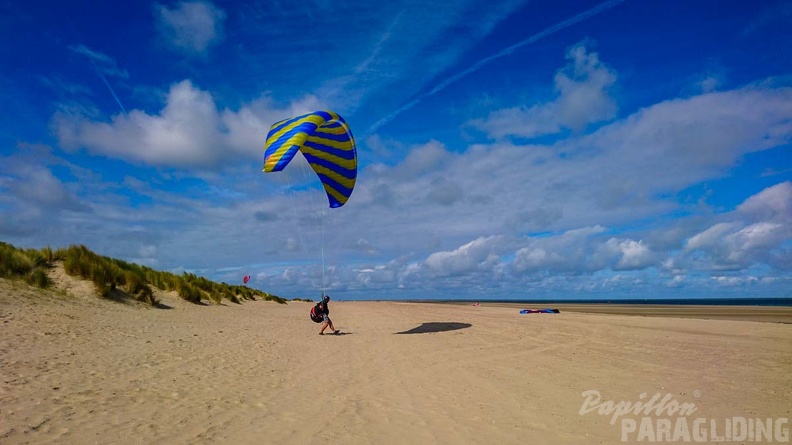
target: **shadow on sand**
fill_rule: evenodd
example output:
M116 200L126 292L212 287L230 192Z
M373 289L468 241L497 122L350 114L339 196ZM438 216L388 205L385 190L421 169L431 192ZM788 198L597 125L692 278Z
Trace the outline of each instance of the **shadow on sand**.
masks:
M457 330L471 327L472 325L468 323L448 322L431 322L427 323L423 323L419 326L406 331L394 333L397 334L410 334L431 333L449 331Z
M112 289L104 299L125 305L143 305L148 304L143 301L138 300L132 295L118 289ZM152 306L158 309L172 309L174 308L160 301L158 301ZM203 301L195 304L207 306Z

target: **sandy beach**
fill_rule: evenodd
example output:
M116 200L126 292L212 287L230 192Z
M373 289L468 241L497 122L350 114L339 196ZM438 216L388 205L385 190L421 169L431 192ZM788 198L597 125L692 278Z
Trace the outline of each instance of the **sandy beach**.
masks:
M163 297L168 309L96 299L75 282L62 293L43 293L16 282L0 280L0 443L7 444L478 444L583 444L622 443L637 443L637 433L628 430L649 417L655 438L664 438L663 423L685 419L694 443L693 419L706 418L705 443L727 442L724 430L744 419L768 419L788 442L789 419L792 415L792 324L659 316L643 317L562 310L560 314L520 315L514 307L495 305L474 306L385 302L330 302L331 317L345 335L318 337L319 326L308 319L309 303L247 302L240 304L198 306ZM666 400L665 407L613 417L604 402L648 402L655 395ZM680 406L692 413L669 409Z

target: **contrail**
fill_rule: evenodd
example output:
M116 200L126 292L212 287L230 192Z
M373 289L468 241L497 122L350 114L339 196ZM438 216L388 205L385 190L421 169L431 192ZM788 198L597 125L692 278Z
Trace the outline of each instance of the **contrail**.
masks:
M103 74L97 69L97 72L111 93L113 97L116 101L122 110L124 114L128 114L125 108L116 94Z
M524 40L510 46L490 56L480 60L468 68L450 77L433 88L432 90L408 103L376 122L368 130L367 135L371 134L385 124L389 122L400 114L416 105L422 100L443 90L451 84L472 73L480 69L481 67L495 59L512 54L516 49L530 44L614 7L627 0L609 0L593 8L578 14L573 17L546 29Z
M127 111L105 77L104 73L125 78L129 75L126 72L119 69L114 59L103 53L94 50L82 44L69 46L69 50L87 58L91 67L95 70L104 83L119 106L126 115Z

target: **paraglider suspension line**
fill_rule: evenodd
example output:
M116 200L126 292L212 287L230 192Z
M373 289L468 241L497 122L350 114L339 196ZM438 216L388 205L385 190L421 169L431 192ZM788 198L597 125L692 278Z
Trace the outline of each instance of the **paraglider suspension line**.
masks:
M325 278L325 269L324 246L325 222L325 214L326 210L322 210L322 218L321 241L321 250L322 272L322 295L326 295L327 288Z

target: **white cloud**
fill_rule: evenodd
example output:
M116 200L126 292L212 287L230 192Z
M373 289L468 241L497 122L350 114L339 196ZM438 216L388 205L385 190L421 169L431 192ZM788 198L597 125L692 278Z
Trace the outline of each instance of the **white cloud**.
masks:
M161 36L169 46L184 53L193 54L200 54L205 52L210 46L215 45L221 41L223 36L223 29L226 13L210 2L202 1L189 2L181 1L173 8L158 4L155 8L158 28Z
M771 248L783 242L792 232L781 224L768 222L758 222L743 228L739 231L728 236L726 241L734 243L741 250L746 251L753 250L757 248Z
M45 235L49 238L59 228L51 226L54 221L61 223L84 214L87 219L95 217L93 206L81 199L77 192L79 186L74 182L65 182L56 175L52 164L60 164L61 170L65 163L52 156L49 146L18 143L16 155L0 156L0 228L0 236L14 236Z
M636 241L629 239L622 239L610 238L607 243L609 247L614 249L620 254L613 269L617 270L629 270L642 269L654 265L655 257L651 250L644 244L643 240Z
M308 95L295 100L283 108L277 107L269 97L263 97L241 107L238 111L224 110L220 117L221 121L219 127L223 129L225 143L233 150L241 153L256 154L262 154L265 139L272 124L285 118L296 116L327 108L325 104L314 95Z
M571 230L559 235L529 239L527 246L517 250L512 265L515 272L519 274L547 271L575 273L609 270L618 271L639 270L658 265L659 257L641 240L611 237L606 240L601 235L607 230L600 226Z
M459 275L480 270L488 270L494 267L498 261L499 256L495 253L503 242L503 238L499 236L490 236L488 237L481 237L452 251L435 252L428 256L425 263L432 275L437 276L446 276Z
M522 106L494 111L490 113L487 119L471 121L472 125L486 132L493 138L501 138L507 136L517 136L529 138L558 133L564 129L583 130L590 124L611 119L616 116L617 106L607 90L616 82L616 72L599 61L598 53L588 53L584 44L578 44L570 49L567 54L570 63L555 75L555 88L559 95L553 102L530 106Z
M792 140L792 88L765 89L749 87L741 89L666 101L641 110L621 121L602 128L589 136L563 143L559 146L587 163L576 171L590 178L616 184L625 193L642 195L665 191L678 190L706 179L720 176L744 154L782 145Z
M4 194L13 195L15 203L21 204L14 213L23 215L33 212L44 214L53 214L61 211L90 212L90 207L84 203L72 192L58 178L54 176L49 168L37 165L16 165L9 180L3 180L0 176L0 190L3 190Z
M569 272L598 270L604 266L601 260L597 262L593 257L596 250L596 245L594 241L599 234L605 231L605 227L597 226L571 230L557 236L530 239L527 246L516 251L512 266L517 273L531 272L543 270L565 271Z
M716 283L728 287L741 286L758 283L759 281L756 277L750 276L717 276L712 278Z
M687 240L686 247L688 249L695 249L708 248L717 246L726 235L733 232L740 225L736 223L718 223Z
M699 254L698 261L703 262L700 267L708 267L716 270L745 268L757 263L765 263L782 267L789 261L789 251L783 247L786 242L792 239L792 228L790 211L792 200L792 187L788 181L767 188L745 200L730 216L736 221L718 223L691 237L686 243L684 256L679 261L686 261L688 257L694 257Z
M366 229L366 239L380 239L382 253L406 248L420 253L427 246L462 246L475 239L496 234L508 237L529 235L534 232L555 232L561 235L527 236L511 262L501 258L499 265L508 265L515 276L530 277L553 272L576 274L608 270L638 271L649 268L681 274L712 269L713 264L701 254L722 244L722 239L758 221L741 222L731 219L714 220L710 226L696 231L701 222L682 222L678 227L664 228L667 234L604 236L602 226L621 227L634 221L661 217L678 208L674 195L677 191L720 175L747 153L784 144L792 135L785 123L792 119L792 89L746 88L662 102L584 136L574 137L550 146L501 143L469 146L465 152L453 152L438 141L413 147L404 162L393 166L377 165L363 171L353 199L364 217L384 221ZM770 262L758 254L780 239L777 229L756 227L732 238L747 253L739 267ZM783 212L784 197L766 191L760 200L775 203L773 213ZM399 227L412 227L408 237L392 236ZM751 198L744 206L746 212L773 212L753 209L749 203L761 198ZM786 257L778 254L772 264L783 264ZM378 202L388 202L380 211L371 212ZM678 255L676 250L685 248L690 252ZM724 262L717 267L738 267ZM749 117L738 111L753 110Z
M441 142L433 140L427 143L417 146L413 148L402 162L400 167L397 171L401 177L405 178L410 176L415 177L447 168L452 159L452 155Z
M55 119L58 136L63 146L72 148L85 147L92 151L113 157L137 161L155 165L205 165L213 163L225 155L221 143L218 113L211 95L194 87L190 81L183 81L173 86L168 95L167 104L159 116L151 116L140 110L114 116L111 123L93 122L81 117L61 114Z
M243 106L237 111L227 110L219 111L211 94L194 86L188 79L171 86L164 108L155 116L140 110L135 110L114 116L110 122L98 122L89 119L82 114L66 110L56 113L53 123L62 146L71 149L85 148L97 154L158 166L185 168L217 166L234 160L235 156L253 156L261 153L266 136L272 123L284 118L321 109L322 105L314 96L307 96L281 109L275 108L271 100L265 97Z
M759 193L746 199L737 209L740 212L758 219L770 221L778 221L784 223L792 223L792 182L787 181L765 189Z
M685 285L686 280L685 276L681 275L675 275L671 280L666 283L666 286L669 287L675 288L676 287L681 287Z

